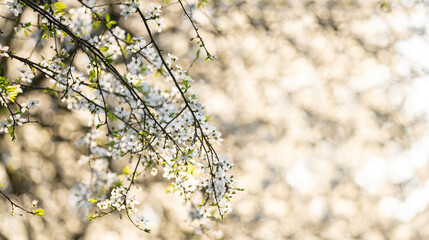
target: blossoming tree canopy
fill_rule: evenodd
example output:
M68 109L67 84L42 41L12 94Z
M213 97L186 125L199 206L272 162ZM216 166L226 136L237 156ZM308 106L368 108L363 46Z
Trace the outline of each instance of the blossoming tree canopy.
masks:
M222 142L221 134L210 124L196 93L191 91L192 79L183 68L176 63L179 58L161 50L154 37L166 27L162 17L162 7L153 3L144 7L139 0L126 0L118 3L122 21L138 20L146 32L144 37L124 30L106 11L104 2L94 0L78 1L70 7L62 2L22 0L7 1L10 21L19 22L16 32L23 32L28 39L52 44L50 58L41 53L36 57L37 51L25 55L17 54L3 42L0 48L0 56L3 62L8 61L20 62L21 66L17 68L18 78L0 77L0 108L6 109L7 115L0 123L0 133L7 133L15 141L15 130L23 124L38 124L32 117L39 106L39 100L32 98L26 100L21 94L26 89L38 90L56 97L66 104L68 109L75 111L84 111L92 114L89 132L77 141L76 146L87 149L86 153L81 156L77 163L91 165L92 181L79 184L77 196L94 206L94 214L87 217L91 220L116 212L125 212L132 223L141 230L150 231L146 226L148 220L137 212L138 199L131 192L140 188L135 181L145 170L156 176L158 170L162 171L162 176L172 183L166 190L178 193L190 208L192 221L208 218L221 218L231 211L230 200L237 190L234 178L227 173L232 167L227 158L217 153L214 147ZM208 52L186 6L179 0L178 5L195 30L197 43L207 55L206 60L216 58ZM42 216L45 210L37 208L37 202L33 203L34 210L27 210L2 193L10 202L13 214L18 210ZM126 167L120 172L113 172L107 168L109 162L127 158L132 165ZM39 20L31 22L22 22L22 15L31 16ZM88 63L83 69L77 58L84 55ZM35 78L49 79L47 86L41 85Z

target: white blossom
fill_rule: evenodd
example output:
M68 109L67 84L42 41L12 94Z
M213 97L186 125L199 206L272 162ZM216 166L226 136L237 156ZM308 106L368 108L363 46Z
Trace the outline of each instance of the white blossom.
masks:
M9 57L8 53L6 52L10 49L9 48L8 46L4 46L4 48L0 43L0 56L3 57Z
M16 16L17 16L22 13L22 5L18 0L14 0L13 2L8 1L7 4L9 7L8 12L11 13L12 13Z

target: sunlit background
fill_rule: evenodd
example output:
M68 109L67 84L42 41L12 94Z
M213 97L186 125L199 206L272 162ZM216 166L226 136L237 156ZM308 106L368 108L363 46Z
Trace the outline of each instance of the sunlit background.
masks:
M24 204L38 198L48 214L43 218L10 216L10 204L0 197L0 239L276 239L314 240L319 239L339 240L356 239L381 240L429 240L429 137L428 133L429 95L429 1L335 0L209 0L203 9L196 9L196 1L186 1L210 52L217 55L217 61L210 62L199 59L188 69L197 81L192 86L200 97L214 125L223 132L224 141L218 151L228 156L235 165L234 175L245 190L233 199L233 211L222 223L213 223L213 229L206 234L196 235L187 221L188 214L177 196L165 193L166 183L159 177L148 176L139 180L142 187L140 211L147 215L152 233L148 235L137 230L126 220L113 215L90 223L84 218L88 211L73 200L73 192L79 182L88 178L90 171L77 164L80 154L73 144L87 129L87 117L67 111L64 105L47 95L36 95L42 102L37 116L43 125L26 125L21 129L17 142L11 143L9 136L3 136L0 145L0 181L13 198ZM175 52L185 70L190 66L196 55L197 47L188 40L194 36L192 27L174 0L168 0L166 4L161 1L167 25L166 31L157 37L166 52ZM24 53L36 45L22 45L29 42L24 36L14 35L9 41L12 50ZM14 25L2 17L0 41L5 42ZM131 17L135 24L126 23L121 19L118 23L129 31L139 31L139 22ZM6 7L0 4L1 16L8 16ZM120 9L114 6L112 17L119 17ZM26 92L22 97L29 97L36 93ZM27 9L22 16L32 15ZM77 5L70 0L66 6Z

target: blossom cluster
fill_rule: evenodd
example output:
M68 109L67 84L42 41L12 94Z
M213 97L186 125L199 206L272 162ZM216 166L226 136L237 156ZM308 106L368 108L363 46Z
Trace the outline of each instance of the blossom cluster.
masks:
M0 57L9 57L9 54L8 56L7 52L9 49L9 47L7 46L2 46L0 43Z
M91 129L86 136L79 139L75 146L88 149L87 154L81 156L78 162L82 164L91 163L91 172L95 177L91 183L82 183L76 195L87 201L90 195L100 212L91 217L96 218L115 211L127 210L127 214L134 214L136 223L146 223L144 216L135 216L137 202L134 196L129 196L128 192L135 183L135 178L147 169L155 176L159 168L163 170L162 176L172 182L168 190L180 194L196 214L195 220L210 217L222 217L231 211L230 200L239 188L235 187L235 179L226 172L233 167L225 157L217 154L214 147L222 142L221 133L213 126L208 123L208 118L205 114L205 108L198 100L197 94L190 91L193 80L177 62L179 58L169 53L164 58L146 22L154 22L156 30L160 32L165 25L161 16L161 7L152 3L150 9L141 13L138 0L126 0L120 6L122 15L126 21L132 13L138 12L149 34L149 38L134 36L120 27L108 14L102 15L103 9L97 8L94 0L67 10L65 5L58 2L53 4L56 10L48 6L40 6L29 0L20 1L39 14L43 31L42 38L49 38L62 42L63 49L58 49L51 58L41 55L41 61L35 62L8 52L8 47L0 47L0 55L21 61L27 67L18 69L20 78L6 87L24 85L31 86L36 71L50 79L52 86L44 90L61 98L70 110L90 112L93 116L89 125ZM22 105L20 114L12 112L8 120L0 123L0 129L10 129L29 121L30 115L25 119L20 116L26 111L37 107L38 100L30 99L29 103ZM128 158L135 163L134 172L114 173L107 169L109 161ZM84 72L74 60L82 51L87 56L89 63ZM13 105L12 98L3 91L1 104L9 107ZM22 4L17 1L10 5L10 11L17 15L13 9L20 9L18 14L22 12ZM115 66L121 62L125 63L126 71L120 72ZM94 26L94 21L105 23ZM166 80L159 84L160 78ZM13 94L17 95L19 91L15 90Z
M122 10L121 15L123 15L125 19L126 21L130 15L131 15L132 11L139 7L141 5L137 2L140 0L127 0L125 3L125 4L120 5L120 7Z
M39 107L38 105L39 101L32 98L31 98L26 102L20 105L20 111L15 113L11 112L10 116L2 121L0 121L0 134L2 133L6 133L10 134L13 140L15 139L15 131L16 127L22 126L24 124L29 122L29 120L30 110L35 109ZM3 105L7 105L7 104L10 100L0 100L0 106ZM7 95L2 93L2 89L0 89L1 98L0 99L4 99L4 95L8 96Z
M160 15L161 11L161 7L160 6L153 3L151 3L151 9L146 11L145 12L146 15L148 19L153 19L156 27L157 32L161 32L162 30L166 25L164 22L164 20Z

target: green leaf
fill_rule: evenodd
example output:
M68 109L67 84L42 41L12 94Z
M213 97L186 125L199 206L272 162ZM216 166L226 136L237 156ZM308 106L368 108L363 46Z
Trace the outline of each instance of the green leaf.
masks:
M1 185L0 183L0 187L3 187L2 183Z
M7 94L8 92L9 97L9 101L11 102L15 102L15 100L16 96L20 93L19 88L19 86L18 85L14 85L12 86L8 86L6 89Z
M106 22L109 22L110 20L111 19L109 14L106 14Z
M100 25L100 23L94 21L92 24L92 27L95 29L99 27Z
M189 85L187 81L185 80L183 80L183 83L186 89L187 88L188 90L189 86Z
M43 30L48 31L48 26L45 24L43 24L40 26Z
M116 21L112 20L110 21L106 24L106 25L107 28L111 28L111 26L117 23Z
M382 2L380 6L380 8L386 10L387 12L391 12L392 10L390 4L385 0L383 1Z
M66 7L62 2L58 2L53 5L56 7L56 8L61 10L66 8Z
M88 199L89 202L93 203L97 203L97 200L93 199Z
M92 216L87 216L88 219L89 217L89 221L91 221L99 217L100 217L100 215L96 213L97 214L90 215Z
M91 81L92 80L95 78L95 74L96 75L94 70L91 70L90 73L90 80L92 83L94 81Z
M108 51L109 48L106 46L105 46L101 48L101 51L104 52Z
M116 121L116 119L115 115L111 112L109 111L107 114L109 118L113 121Z
M45 215L45 213L44 209L40 208L39 208L35 210L34 209L34 214L37 215L41 216Z
M16 137L15 136L15 132L13 126L9 127L8 128L8 132L11 138L12 142L15 142Z
M121 187L123 184L124 183L120 180L117 181L113 184L117 187Z
M127 164L123 169L122 173L123 172L126 176L127 175L131 174L131 171L129 166Z
M113 62L113 59L109 58L104 59L109 63L109 64Z
M58 93L52 89L48 88L46 88L42 91L44 92L52 95L56 97L58 96Z

